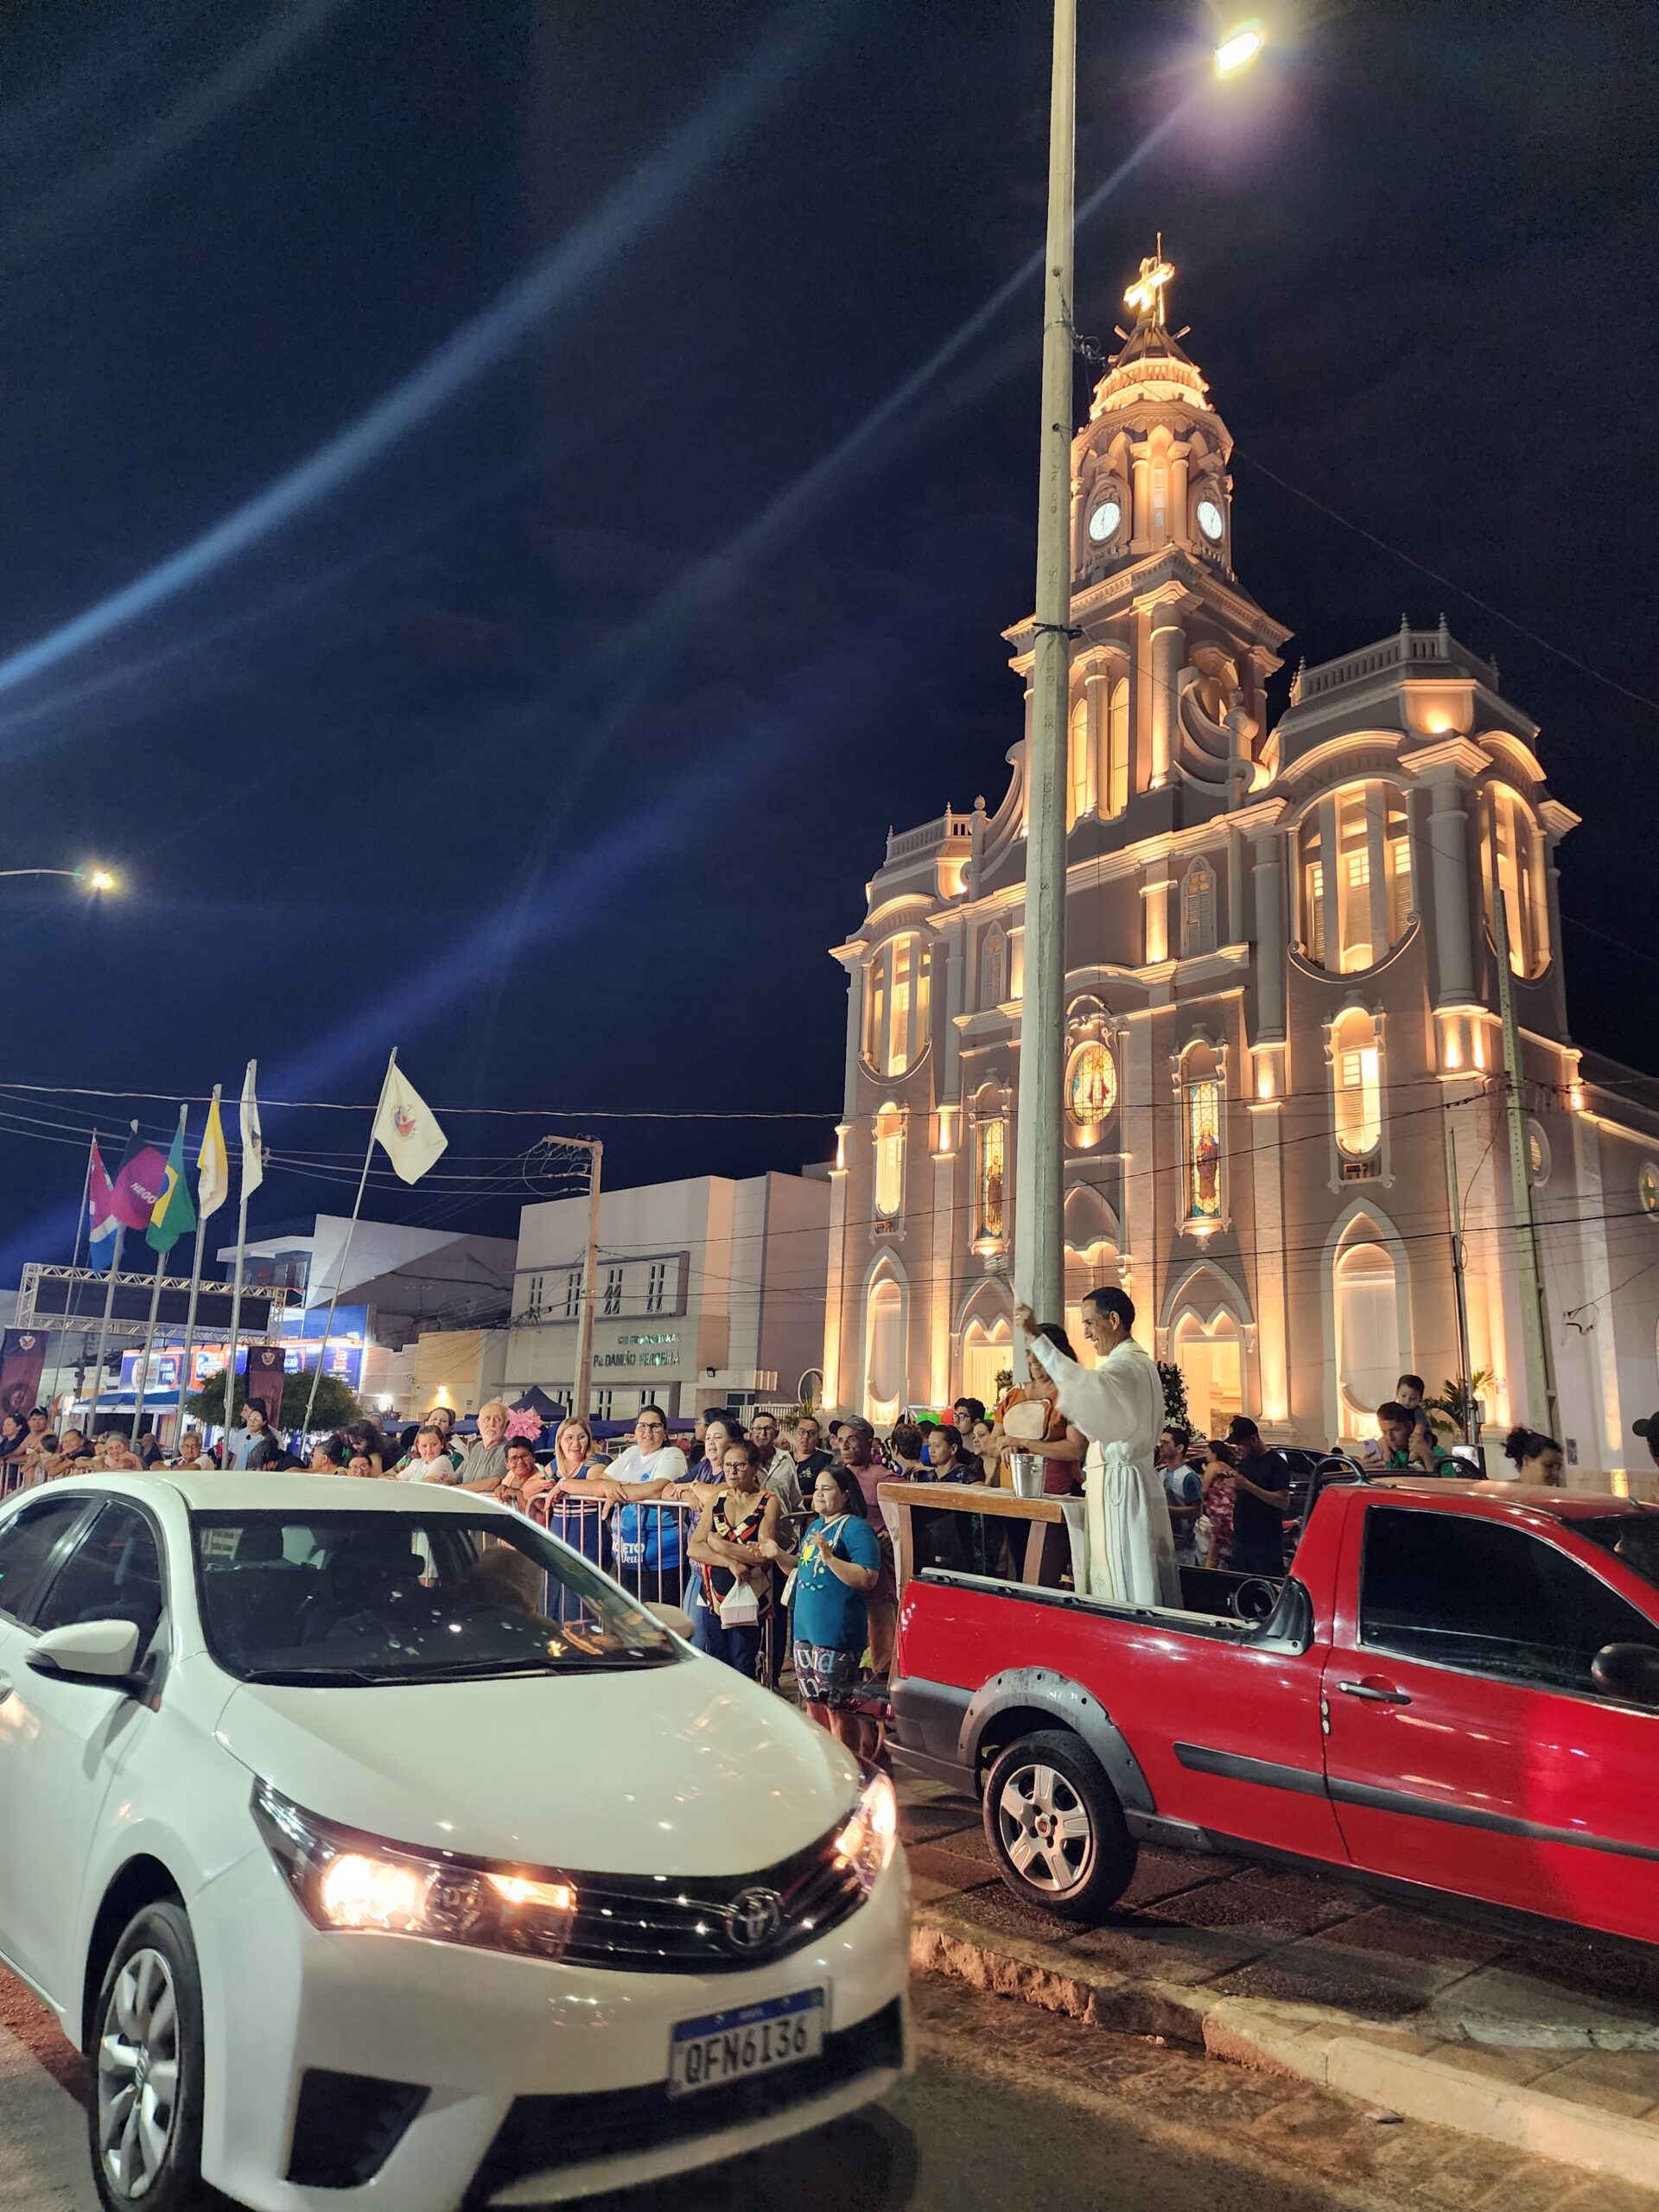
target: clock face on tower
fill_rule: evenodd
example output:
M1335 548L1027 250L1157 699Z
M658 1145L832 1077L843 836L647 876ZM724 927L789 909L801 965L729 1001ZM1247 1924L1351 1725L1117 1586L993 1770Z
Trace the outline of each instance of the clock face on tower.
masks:
M1212 543L1218 543L1224 535L1225 521L1222 508L1216 499L1206 496L1198 501L1196 512L1198 526L1206 538Z
M1117 499L1109 496L1097 504L1090 516L1088 528L1090 538L1097 543L1106 543L1116 533L1122 519L1122 510Z

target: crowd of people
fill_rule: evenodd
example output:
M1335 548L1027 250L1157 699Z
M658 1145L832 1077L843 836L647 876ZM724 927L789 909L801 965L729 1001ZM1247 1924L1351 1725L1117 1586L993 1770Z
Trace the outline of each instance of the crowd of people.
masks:
M861 1415L823 1422L817 1414L701 1412L683 1446L660 1407L642 1407L629 1441L608 1458L585 1418L563 1420L547 1452L513 1426L504 1402L486 1402L466 1439L443 1405L393 1435L364 1416L296 1455L252 1402L218 1446L188 1428L168 1454L149 1427L53 1433L46 1408L0 1421L0 1465L10 1487L100 1470L128 1473L163 1465L435 1483L488 1497L530 1515L613 1573L643 1601L684 1607L699 1648L747 1675L778 1685L787 1664L808 1711L861 1756L876 1755L880 1724L866 1691L891 1670L899 1613L893 1542L877 1491L882 1480L1033 1487L1046 1497L1086 1500L1089 1593L1179 1605L1183 1567L1280 1577L1294 1540L1292 1466L1247 1414L1234 1414L1224 1436L1205 1437L1166 1419L1158 1370L1133 1338L1134 1307L1122 1291L1091 1293L1083 1319L1096 1361L1084 1367L1063 1328L1020 1312L1031 1353L1029 1379L991 1408L967 1395L945 1409L909 1412L883 1440ZM1476 1471L1441 1444L1424 1408L1422 1378L1405 1374L1376 1414L1378 1437L1363 1454L1376 1471L1459 1477ZM1554 1439L1516 1427L1503 1446L1515 1478L1560 1484L1564 1457Z

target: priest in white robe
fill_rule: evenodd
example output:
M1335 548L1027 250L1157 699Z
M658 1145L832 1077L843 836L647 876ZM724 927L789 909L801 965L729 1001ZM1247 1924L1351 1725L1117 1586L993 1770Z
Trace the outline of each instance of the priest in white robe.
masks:
M1097 1353L1097 1365L1087 1370L1037 1332L1038 1325L1029 1306L1017 1307L1014 1319L1027 1338L1027 1352L1057 1382L1059 1409L1090 1441L1084 1468L1087 1596L1115 1603L1180 1607L1182 1600L1166 1491L1154 1463L1156 1442L1166 1419L1162 1382L1155 1363L1133 1337L1134 1306L1125 1292L1112 1287L1089 1292L1083 1304L1083 1329Z

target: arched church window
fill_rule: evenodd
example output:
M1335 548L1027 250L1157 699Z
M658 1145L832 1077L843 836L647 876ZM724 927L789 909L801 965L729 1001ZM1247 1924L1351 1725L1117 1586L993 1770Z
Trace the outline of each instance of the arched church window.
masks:
M867 1374L869 1416L874 1419L890 1418L903 1395L905 1382L905 1301L902 1286L892 1274L884 1273L870 1285L867 1313Z
M1004 1003L1007 995L1007 941L1001 929L993 927L986 936L982 959L982 1004L987 1009Z
M1403 794L1378 779L1345 786L1309 810L1298 835L1299 938L1308 962L1332 972L1353 975L1386 958L1408 930L1414 911L1413 858L1408 813Z
M1483 861L1484 899L1488 927L1496 941L1497 920L1493 900L1494 873L1503 892L1510 967L1515 974L1525 979L1536 978L1549 963L1544 842L1529 810L1516 792L1499 786L1490 792Z
M1363 1009L1351 1009L1340 1017L1332 1030L1332 1053L1335 1096L1337 1141L1345 1156L1365 1160L1375 1153L1381 1138L1381 1051L1375 1017Z
M930 965L925 946L918 936L908 935L888 940L870 959L866 988L864 1056L869 1065L886 1077L902 1074L919 1058L926 1045L930 1007Z
M1108 712L1106 750L1103 785L1106 797L1106 811L1113 817L1122 813L1127 807L1129 788L1129 689L1127 677L1120 677L1111 683Z
M1390 1395L1402 1365L1395 1260L1388 1246L1377 1240L1370 1223L1357 1223L1334 1260L1332 1285L1338 1372L1342 1417L1356 1427L1369 1430L1376 1406Z
M875 1157L875 1211L879 1218L891 1220L899 1215L902 1208L905 1142L905 1119L897 1103L889 1101L876 1114L874 1128Z
M1089 707L1086 693L1080 693L1071 709L1068 744L1068 829L1092 806L1092 782L1089 739Z
M975 1127L975 1236L976 1240L1001 1240L1006 1235L1005 1181L1007 1142L1007 1119L1000 1115L979 1121Z
M1216 886L1213 871L1201 856L1191 862L1183 882L1181 899L1181 947L1184 958L1213 951L1217 944Z
M1223 1092L1217 1056L1212 1046L1195 1042L1183 1056L1179 1084L1185 1226L1202 1234L1220 1224L1224 1211L1222 1104Z

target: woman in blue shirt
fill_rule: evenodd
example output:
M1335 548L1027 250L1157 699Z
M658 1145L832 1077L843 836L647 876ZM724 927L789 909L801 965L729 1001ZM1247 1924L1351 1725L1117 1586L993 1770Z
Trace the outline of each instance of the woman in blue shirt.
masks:
M880 1549L858 1480L848 1469L834 1465L818 1471L811 1499L816 1516L793 1554L769 1538L759 1548L795 1579L791 1613L794 1669L804 1702L810 1715L861 1758L873 1758L879 1745L879 1726L852 1708L859 1668L868 1639L866 1596L880 1580Z

